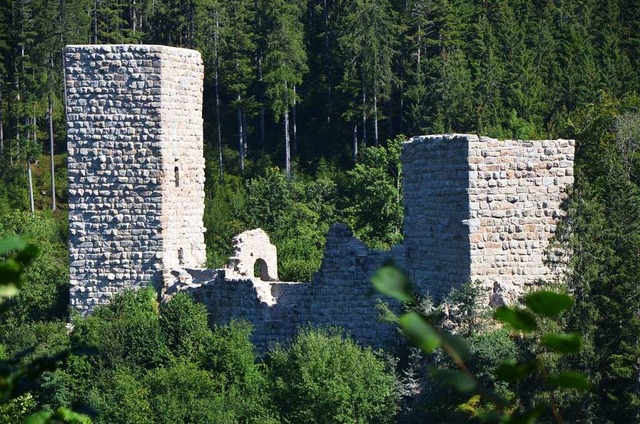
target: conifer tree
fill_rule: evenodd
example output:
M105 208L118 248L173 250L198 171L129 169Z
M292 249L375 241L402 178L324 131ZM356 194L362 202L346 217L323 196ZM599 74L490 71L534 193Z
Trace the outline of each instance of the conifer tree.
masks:
M637 111L640 102L635 96L619 102L605 95L602 100L574 117L574 135L581 140L581 147L577 152L576 180L567 219L559 233L571 253L568 283L570 289L575 295L576 301L567 321L568 328L583 335L585 347L573 362L587 373L594 386L586 395L572 401L570 410L573 421L610 422L614 416L616 422L638 422L640 418L640 316L638 307L640 264L637 257L640 246L640 163L638 159L638 146L640 142L640 116Z
M440 15L436 0L412 0L405 3L405 7L402 12L404 34L403 38L403 64L402 71L404 77L401 81L403 89L401 93L402 99L400 112L402 123L406 122L408 132L412 134L421 133L425 127L429 111L427 99L428 91L432 88L429 82L429 59L434 53L432 46L436 41L438 35Z
M302 83L304 74L308 71L307 64L307 56L304 47L304 28L301 20L305 9L303 1L271 0L268 5L267 14L269 25L266 48L264 81L266 85L266 92L275 120L283 119L285 143L285 168L288 175L291 171L291 157L289 113L296 99L295 87Z
M253 0L233 0L225 3L227 21L223 35L224 50L221 59L221 75L223 83L232 100L231 105L236 109L238 134L238 146L240 158L240 169L244 170L244 161L247 153L248 141L247 114L251 113L256 107L255 97L249 95L249 90L257 72L254 59L257 52L256 41L257 37L253 24L257 18Z
M378 120L379 116L378 103L389 99L393 80L393 62L397 53L399 32L400 28L396 21L398 16L387 0L352 0L345 3L341 12L341 19L338 38L344 63L343 89L352 89L357 86L349 81L359 81L363 122L363 140L366 144L367 120L369 113L373 113L374 137L374 144L377 145L379 141Z
M196 23L195 42L198 49L202 53L205 70L205 84L209 83L213 79L215 102L215 134L218 152L219 180L222 183L224 170L223 166L222 129L220 114L221 112L220 85L220 52L222 48L222 31L225 18L223 8L218 0L200 0L197 5L196 10Z

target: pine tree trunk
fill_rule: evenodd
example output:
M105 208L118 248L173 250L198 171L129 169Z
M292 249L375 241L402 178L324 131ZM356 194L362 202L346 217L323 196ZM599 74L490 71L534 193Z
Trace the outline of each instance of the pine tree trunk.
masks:
M97 17L98 11L98 1L94 0L94 4L93 29L93 44L98 44L98 21Z
M9 139L8 152L7 152L9 159L11 165L13 165L13 147L14 147L13 143L14 139L10 137ZM8 112L9 112L8 116L12 116L12 111L14 107L13 102L9 101L8 104Z
M366 101L366 92L363 87L362 96L362 138L363 146L367 146L367 130Z
M189 3L189 29L188 44L189 48L193 49L195 45L194 43L195 35L195 5L194 0L190 0Z
M297 115L296 106L297 102L296 95L296 87L294 84L293 89L294 96L293 100L292 117L292 122L293 144L293 153L297 153L298 144L297 141Z
M399 130L400 134L404 134L404 128L403 124L404 118L404 69L402 65L400 68L400 79L399 102L399 113L400 117L399 122Z
M260 118L260 135L261 145L263 145L264 146L266 138L265 127L265 109L263 104L261 102L260 109L260 114L259 112Z
M242 112L240 104L241 99L241 95L239 93L237 96L238 105L237 107L238 129L239 133L238 134L238 144L240 160L240 169L244 171L244 138L243 133L242 116Z
M394 126L393 121L393 117L392 112L393 114L392 104L391 100L390 100L386 102L387 110L387 114L388 134L388 138L389 140L394 138L395 136Z
M285 143L285 167L287 175L290 175L291 169L290 163L291 159L290 147L289 124L289 113L288 107L284 114L284 121Z
M373 104L374 108L374 146L378 146L379 141L378 124L378 119L377 98L377 93L375 89L374 90Z
M248 133L247 116L246 109L244 106L242 109L242 114L243 136L243 151L246 158L248 151Z
M17 92L16 101L17 99L16 106L16 135L15 139L16 143L16 160L19 161L20 159L20 153L21 125L20 118L21 106L20 85L19 78L20 77L16 76L16 84Z
M327 0L323 0L324 18L324 39L325 61L325 65L327 68L326 74L327 88L327 123L330 123L331 119L332 101L331 71L329 66L330 60L329 37L329 16Z
M215 66L214 80L215 92L216 117L216 121L219 163L219 180L221 184L223 181L223 157L221 133L220 109L219 86L219 60L218 47L219 25L219 20L218 13L216 10L215 15L215 24L216 30L214 34L214 44Z
M28 180L30 203L30 210L33 215L35 211L34 201L33 184L32 179L31 164L30 160L27 159L27 168Z
M16 135L15 139L16 145L15 152L16 150L16 161L20 161L20 149L21 133L20 129L21 125L19 118L16 121ZM18 94L18 109L20 100Z
M53 100L50 94L49 97L48 110L49 132L50 151L51 169L51 182L52 204L52 211L56 211L56 198L55 175L54 150L53 120L52 116L53 112Z
M3 122L2 103L2 91L0 86L0 159L4 157L4 133Z
M32 140L34 144L37 142L37 118L35 114L35 106L34 104L34 109L33 111L34 115L32 115L31 121L31 125L30 125Z
M357 162L358 148L358 142L357 135L358 131L357 124L353 124L352 137L352 153L353 157L352 157L354 164Z
M260 88L260 108L259 112L260 128L260 143L264 148L265 140L265 117L264 96L262 83L263 81L262 56L262 50L260 47L258 54L258 77Z
M135 34L137 33L137 21L136 6L136 2L135 0L131 0L131 25L132 33Z
M416 63L417 65L416 74L419 75L421 68L421 25L419 22L418 27L418 39L417 44L416 59L417 57Z

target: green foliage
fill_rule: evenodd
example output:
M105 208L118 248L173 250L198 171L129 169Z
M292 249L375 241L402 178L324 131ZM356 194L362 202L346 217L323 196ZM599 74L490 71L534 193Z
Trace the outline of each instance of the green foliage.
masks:
M304 27L301 19L304 13L304 3L298 0L291 1L279 0L272 0L265 12L270 24L267 37L265 61L265 74L264 79L266 87L265 92L270 101L275 120L278 121L293 105L296 98L294 87L301 84L303 76L308 70L307 63L307 56L303 41L303 35Z
M343 219L368 245L383 249L401 241L402 214L397 144L362 150L356 166L351 160L379 123L382 140L403 133L458 131L519 138L563 136L577 138L576 183L558 239L570 267L567 286L576 300L569 313L559 313L563 331L538 315L556 315L550 298L527 304L529 313L515 310L501 312L503 319L527 330L535 317L538 330L526 335L477 328L475 314L455 306L471 356L468 366L480 381L505 396L517 389L530 395L529 418L542 412L534 406L549 401L539 391L547 383L580 387L581 382L558 373L569 366L589 375L590 391L555 391L560 406L573 421L640 421L640 400L637 387L640 323L637 312L640 203L639 100L626 94L640 90L640 6L634 1L574 2L436 0L380 1L359 0L302 2L234 0L145 0L5 1L0 6L0 237L18 234L41 251L20 273L14 262L4 268L21 281L2 286L1 296L9 296L0 313L0 342L6 358L34 346L22 359L20 367L41 356L64 351L69 344L61 322L47 323L66 316L68 271L64 217L65 183L64 154L56 155L56 186L62 212L28 216L27 160L34 160L48 136L47 105L49 97L53 98L54 154L65 151L62 50L65 44L120 42L198 46L206 66L204 120L207 143L215 126L222 140L224 180L218 181L217 155L207 157L206 238L209 265L220 266L228 259L231 237L254 226L263 226L279 248L282 279L308 281L321 262L324 235L333 221ZM86 403L95 379L106 404L119 405L118 396L107 397L112 376L119 390L146 413L149 399L146 380L158 367L171 368L163 377L190 380L214 371L226 389L244 395L233 398L238 411L253 403L262 406L260 374L243 327L207 332L202 311L183 297L158 309L151 296L78 325L73 337L74 346L85 346L82 337L101 353L94 357L73 356L64 360L64 368L44 373L39 379L42 389L13 400L10 414L25 415L34 402L56 412L58 407ZM280 116L295 106L298 143L294 173L289 179L265 169L282 156ZM47 160L33 165L36 210L48 208L50 186ZM530 376L506 385L487 370L500 356L515 360L505 370ZM242 176L229 172L239 160L236 116L238 109L248 157ZM484 408L485 401L473 395L456 413L465 417ZM444 332L438 340L460 354L460 346ZM559 360L553 351L572 352L581 344L580 352ZM154 412L117 419L142 422ZM541 366L548 367L551 379L536 374ZM221 129L215 125L217 105L221 112ZM267 422L267 409L253 414ZM184 360L198 368L176 367ZM224 419L242 421L230 412ZM516 343L521 355L512 354ZM137 381L124 377L130 371Z
M319 178L314 181L305 180L296 176L287 177L276 168L267 169L266 176L251 179L247 189L247 204L250 226L263 228L270 236L272 242L278 247L278 267L281 281L310 281L314 272L319 268L322 258L325 236L331 223L335 221L336 184L327 178Z
M568 207L568 217L558 230L559 252L572 252L567 261L571 270L568 279L568 287L575 295L576 301L566 321L567 331L581 333L584 348L571 364L588 375L593 384L592 389L581 396L566 399L573 418L607 422L614 416L621 421L633 422L640 419L640 398L637 391L638 360L640 353L637 342L640 331L640 319L637 312L637 300L640 296L637 280L640 271L637 253L640 248L640 170L634 147L637 143L640 102L634 95L619 101L606 95L598 102L575 114L571 122L572 135L580 140L576 154L577 165L575 185Z
M433 379L457 389L460 393L473 392L489 404L480 406L477 400L471 404L467 403L459 407L473 415L490 421L517 422L524 417L535 418L547 411L551 412L556 422L562 422L553 393L558 388L586 391L589 387L586 375L577 372L564 370L550 374L546 379L551 389L536 387L537 392L532 398L506 389L497 382L513 382L526 378L533 372L544 375L549 372L549 367L539 354L535 359L515 363L514 358L503 358L492 378L486 379L484 384L472 371L467 362L470 350L464 339L445 332L434 323L438 315L433 312L426 313L422 311L408 283L400 270L391 273L388 265L374 275L372 282L381 292L390 294L400 300L409 299L406 305L410 310L399 317L398 324L404 334L427 355L439 348L446 354L457 370L446 367L431 367L430 374ZM573 303L569 295L543 290L526 295L525 304L533 306L533 310L514 307L500 307L493 313L495 319L510 326L516 331L529 332L547 327L544 316L556 315L569 309ZM546 333L541 336L540 345L559 355L574 354L580 350L581 340L579 335L572 333L568 334ZM493 346L489 352L498 350ZM492 340L488 337L483 343Z
M159 306L154 292L151 288L125 292L114 296L110 304L97 308L91 316L76 320L71 339L73 348L89 351L89 355L72 355L55 371L44 375L41 380L42 392L38 394L42 404L80 405L95 412L95 421L107 423L204 422L221 422L270 423L274 414L268 402L267 382L249 341L250 327L243 323L234 322L229 325L210 330L204 305L194 303L188 295L181 293Z
M26 393L0 405L0 424L11 424L19 422L24 422L29 415L35 410L36 402L30 393Z
M400 156L401 148L404 137L400 136L388 142L387 146L373 147L367 148L359 161L352 170L348 171L348 191L350 199L346 202L348 206L344 210L344 215L347 222L354 230L355 234L364 242L375 248L388 248L402 241L401 233L403 217L402 194L401 196L402 174Z
M255 361L255 355L253 346L249 339L252 328L246 321L232 321L228 326L216 327L213 333L214 338L209 350L208 367L219 376L225 376L224 384L230 387L235 385L250 390L259 390L265 384L264 377Z
M99 308L90 316L76 323L76 327L72 335L72 340L74 344L95 350L100 353L93 358L99 367L113 368L122 367L139 367L147 369L155 367L167 361L169 352L160 323L155 291L152 287L135 291L128 291L114 297L108 307Z
M86 416L75 413L66 408L58 408L55 412L47 411L40 411L33 413L37 409L32 396L28 391L33 388L35 382L45 371L55 369L57 362L67 357L70 353L68 349L61 349L59 341L54 341L52 346L37 344L17 352L12 357L8 357L2 344L0 360L0 413L0 420L21 420L26 418L27 423L71 423L84 424L92 422ZM0 239L0 306L6 307L6 299L17 295L25 281L25 266L29 264L38 253L38 249L33 245L28 243L17 237L13 236ZM14 349L18 346L30 342L18 336L17 342L10 343ZM44 331L44 337L54 339L61 332ZM8 336L15 336L13 331L2 340L3 344L8 342ZM43 323L42 327L55 327L55 323ZM24 330L24 326L16 329ZM5 290L8 286L12 290Z
M494 314L494 318L499 321L510 325L513 329L528 332L535 330L537 327L537 323L534 315L529 311L524 309L504 307L499 307Z
M65 408L60 408L55 411L40 411L28 417L25 424L55 424L59 423L80 424L90 424L91 420L85 415L73 412Z
M371 278L371 281L375 289L379 292L385 295L390 296L402 302L410 302L413 300L409 294L411 292L410 283L407 275L398 268L394 266L384 266L376 271Z
M208 324L207 310L203 304L195 304L187 294L179 293L168 302L161 305L159 321L166 345L170 352L177 357L196 363L202 362L211 344L212 334Z
M232 252L231 240L236 235L247 229L248 225L246 217L247 211L246 207L247 199L243 180L237 176L227 175L222 183L214 178L215 184L207 186L203 221L206 228L205 241L207 248L207 262L209 266L217 268L225 265Z
M11 308L1 313L7 321L25 322L61 318L66 315L68 299L68 258L65 233L59 222L51 216L45 213L33 216L27 213L17 211L0 216L0 237L18 234L27 242L37 245L41 253L33 258L25 269L23 281L20 293L10 302Z
M283 422L296 423L355 423L359 422L378 423L392 422L397 409L396 380L394 376L388 369L389 365L369 349L362 349L349 338L345 338L333 331L318 331L302 330L293 341L290 347L286 348L278 345L270 351L268 363L274 401L280 412L280 418Z
M90 386L88 394L84 394L86 400L96 412L95 423L112 423L116 424L133 423L149 424L154 422L152 409L148 390L138 373L126 368L121 368L104 372Z
M213 375L191 363L177 363L148 374L145 385L149 393L149 401L154 411L152 422L163 423L190 422L233 422L235 417L232 411L225 407L225 397L221 393L221 387Z

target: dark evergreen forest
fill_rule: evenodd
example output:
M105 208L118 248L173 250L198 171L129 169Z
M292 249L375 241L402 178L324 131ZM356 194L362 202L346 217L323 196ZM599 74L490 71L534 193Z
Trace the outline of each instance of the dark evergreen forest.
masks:
M365 243L384 249L402 240L400 141L412 135L463 131L501 138L576 138L576 182L567 203L568 218L559 226L556 241L571 271L560 285L575 301L570 310L542 322L535 333L509 332L494 323L489 312L473 305L483 296L472 283L435 305L424 292L419 308L440 314L433 322L446 330L453 321L469 347L468 368L485 386L512 400L506 414L539 409L540 422L627 423L640 421L640 98L640 1L629 0L1 0L0 9L0 240L15 233L41 251L26 268L17 293L0 290L0 423L21 422L33 412L71 408L104 423L172 422L261 423L496 422L496 408L475 393L458 393L429 376L428 366L454 367L442 351L427 355L406 345L385 354L361 348L338 330L302 329L298 338L257 357L249 341L250 328L243 322L210 329L205 310L185 296L160 305L152 292L125 293L87 319L74 318L75 329L67 331L68 286L63 46L90 43L151 43L199 49L205 64L204 120L207 169L205 226L209 266L225 263L233 235L250 228L263 227L278 247L280 279L308 281L321 262L324 237L331 223L345 221ZM581 335L581 352L561 356L539 343L544 331ZM537 364L528 379L506 382L496 377L495 368L504 359ZM552 386L548 375L571 368L588 377L588 391ZM57 355L55 365L11 379L9 371L47 355ZM21 258L0 242L0 289L13 269L7 264ZM382 316L394 326L399 320L381 306Z
M48 151L49 116L53 121L55 152L64 152L64 130L62 74L63 47L68 44L103 43L143 43L195 48L202 53L206 67L205 116L207 142L214 157L222 147L222 166L235 172L247 168L247 162L268 156L280 168L291 169L284 152L290 151L292 170L315 171L321 157L338 163L344 169L358 159L358 151L399 135L451 132L469 132L498 137L539 138L563 136L570 112L598 99L604 91L616 97L638 89L640 5L634 0L547 1L543 0L409 0L399 1L377 0L311 1L239 0L227 1L201 0L5 0L0 7L1 142L3 159L19 161L36 151Z

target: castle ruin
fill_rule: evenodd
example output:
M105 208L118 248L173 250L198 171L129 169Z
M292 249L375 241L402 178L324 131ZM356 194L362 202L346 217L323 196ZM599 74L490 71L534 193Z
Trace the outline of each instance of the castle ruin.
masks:
M558 276L545 265L545 249L555 230L566 188L573 183L574 142L570 140L504 141L473 135L456 134L414 137L403 145L404 242L387 251L371 250L357 240L346 226L335 224L327 236L323 264L310 283L278 282L276 250L262 230L247 231L234 239L235 252L227 267L217 270L204 269L204 170L202 120L203 63L197 51L159 46L137 45L87 45L67 47L65 56L69 181L69 230L72 308L86 314L98 305L105 304L115 292L152 283L164 296L184 290L208 307L212 322L223 323L237 317L254 323L254 342L260 347L293 336L300 325L341 326L362 343L379 346L396 337L394 328L377 322L376 295L371 295L370 276L389 258L408 271L418 290L438 298L468 281L478 280L491 289L492 303L508 301L539 280L552 280Z

